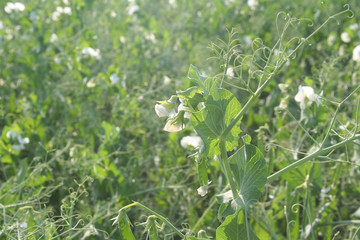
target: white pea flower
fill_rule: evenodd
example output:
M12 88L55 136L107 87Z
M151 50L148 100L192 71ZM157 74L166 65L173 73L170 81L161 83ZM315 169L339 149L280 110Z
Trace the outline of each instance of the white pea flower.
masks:
M356 46L353 50L353 54L352 59L357 62L360 63L360 45Z
M16 138L18 134L17 131L13 130L9 130L6 134L6 137L9 139L15 139Z
M110 75L110 80L112 84L116 84L120 82L121 78L115 73L114 73Z
M249 7L251 10L255 10L259 4L257 0L248 0L247 3Z
M72 11L70 7L64 7L63 9L63 13L68 15L72 15Z
M164 85L166 85L170 84L171 80L168 76L165 75L164 78L163 83L164 81Z
M146 34L145 35L145 39L152 42L152 43L156 43L156 38L154 34L152 33L148 33Z
M167 117L171 118L176 114L175 111L174 106L171 104L156 104L155 106L155 110L156 114L160 117Z
M72 11L70 7L64 7L58 6L57 8L56 6L56 10L52 13L52 20L56 21L59 20L60 16L63 14L72 15Z
M169 4L173 7L176 7L176 1L174 0L169 0Z
M19 2L14 2L16 3L10 2L8 2L4 8L4 11L9 14L13 12L13 11L16 12L24 11L25 9L25 8L24 4L23 4Z
M211 185L211 181L209 181L207 185L202 186L197 189L197 193L202 197L204 197L207 193L209 186L210 183Z
M61 13L57 11L56 11L52 13L52 17L51 17L53 21L58 21L61 15Z
M28 226L27 222L23 222L20 224L20 228L26 229Z
M92 57L99 59L101 58L100 51L99 49L94 49L90 47L87 47L83 49L81 53L85 56Z
M133 15L135 12L139 11L139 7L140 6L131 4L128 9L128 13L129 15Z
M14 130L10 130L6 133L6 137L10 140L11 140L16 143L12 145L12 148L18 151L19 151L25 148L24 145L29 143L30 142L29 138L25 137L26 138L22 138L22 136L18 134L18 132Z
M165 131L170 132L178 132L184 129L185 127L185 126L181 121L177 121L172 119L169 119L166 124L164 128Z
M311 106L312 102L316 102L317 104L318 105L322 103L320 99L320 96L315 93L313 88L308 86L299 86L299 90L296 96L295 97L295 101L299 102L300 103L300 107L303 111L305 109L306 103Z
M343 32L342 34L341 32L341 40L345 43L349 43L351 41L351 37L350 36L347 32Z
M234 77L234 69L232 67L228 67L226 73L228 75L231 77Z
M181 139L180 144L183 148L196 148L194 149L201 147L203 144L203 142L200 136L186 136Z
M336 42L336 36L334 34L330 34L328 38L327 37L327 42L328 46L333 46Z
M117 15L115 11L111 11L110 13L110 17L115 18Z
M56 34L54 33L52 33L49 40L52 44L54 42L58 39Z
M353 30L357 30L359 27L357 23L353 23L355 24L351 24L349 27L349 29Z
M178 112L182 111L186 112L184 114L184 118L185 118L189 119L191 115L191 110L187 107L185 105L183 101L184 100L180 98L180 102L181 102L179 106L178 107Z

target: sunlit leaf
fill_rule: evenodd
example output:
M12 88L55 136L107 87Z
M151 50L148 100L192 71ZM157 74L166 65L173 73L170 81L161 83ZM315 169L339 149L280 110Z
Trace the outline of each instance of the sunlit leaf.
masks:
M259 238L253 232L250 227L247 229L245 222L244 214L243 211L238 211L238 212L232 215L227 217L223 223L217 228L216 233L216 239L227 240L255 240Z
M220 153L219 142L219 137L241 109L241 105L232 93L224 89L220 89L215 86L213 86L210 93L205 102L205 109L197 113L192 114L190 119L195 129L202 139L205 144L205 155L211 157ZM238 144L238 135L241 131L239 125L235 125L227 136L226 141L226 149L229 151L233 150Z
M230 165L236 182L241 202L243 208L247 209L250 205L259 199L264 188L267 178L267 169L265 161L263 155L258 148L253 145L245 145L229 158Z

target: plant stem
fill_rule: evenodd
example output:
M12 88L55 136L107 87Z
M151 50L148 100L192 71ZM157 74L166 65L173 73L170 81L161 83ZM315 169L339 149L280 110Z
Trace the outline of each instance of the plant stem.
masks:
M282 175L292 170L300 165L309 161L315 158L328 153L334 150L347 144L348 143L360 138L360 134L356 134L351 137L339 143L333 145L326 148L321 148L317 151L287 166L275 173L271 175L267 178L267 182L269 182Z
M186 236L179 231L170 221L161 215L154 211L142 204L138 202L133 202L133 203L126 206L120 209L120 211L124 210L133 206L138 206L145 210L151 214L154 215L162 221L172 229L176 232L176 234L180 236L183 240L185 237Z
M225 140L227 135L236 124L242 117L250 107L254 101L258 98L263 91L275 76L281 69L285 64L286 62L285 60L281 63L270 73L265 81L256 91L249 99L247 102L240 111L230 123L227 127L222 134L222 136ZM301 41L296 47L287 57L287 59L291 58L297 51L300 47L301 47L312 37L322 28L332 19L340 15L350 12L348 5L346 5L347 9L334 15L330 17L309 35L305 38L301 40Z
M220 138L220 146L221 156L220 161L221 164L224 168L224 172L228 181L229 182L232 193L235 200L237 202L236 198L237 199L239 199L239 197L236 184L233 178L233 175L231 171L230 165L228 159L226 148L226 139L224 139Z

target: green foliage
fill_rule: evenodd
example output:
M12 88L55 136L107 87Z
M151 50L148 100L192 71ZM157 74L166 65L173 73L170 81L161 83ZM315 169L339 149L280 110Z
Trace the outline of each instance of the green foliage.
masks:
M230 123L241 109L241 105L230 91L223 89L219 89L214 84L210 91L210 95L206 98L205 105L205 109L197 113L193 113L190 119L195 129L205 143L205 150L204 154L209 157L212 157L220 153L219 138L225 129ZM230 134L226 138L226 147L229 152L234 149L238 142L238 135L241 131L238 126L232 129Z
M240 232L258 239L352 239L358 238L359 154L357 134L359 127L359 63L352 52L360 44L359 20L356 14L331 15L347 9L344 5L349 3L354 14L360 11L359 1L253 1L232 1L224 0L170 1L164 0L52 1L18 0L26 6L23 10L8 10L8 1L0 1L0 239L120 239L216 239L236 239ZM164 124L154 113L155 101L168 99L174 94L170 104L176 115L167 118L179 125L178 132L169 134L162 131ZM117 228L109 221L121 207L130 205L139 200L149 208L141 208L142 213L133 208L123 211ZM304 110L295 98L300 86L310 86L316 95L304 96ZM182 138L200 136L204 144L184 146ZM232 200L238 194L244 198L245 205ZM271 77L258 96L254 94ZM144 221L144 211L150 216L144 224L136 224ZM234 179L235 189L227 184ZM325 20L327 24L316 30ZM305 38L315 31L315 36Z
M251 240L260 239L258 238L257 238L253 231L248 231L245 221L246 221L244 215L243 211L238 211L238 212L232 215L228 216L225 220L219 227L216 231L216 239L233 240L247 239Z

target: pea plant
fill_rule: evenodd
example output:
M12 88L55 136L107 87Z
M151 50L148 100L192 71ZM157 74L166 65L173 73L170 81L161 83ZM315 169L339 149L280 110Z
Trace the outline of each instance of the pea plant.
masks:
M191 64L187 77L197 84L185 90L180 90L166 101L159 101L155 108L157 116L167 118L164 130L170 132L178 132L184 129L193 128L202 141L193 155L197 167L200 186L197 193L205 196L211 183L209 179L209 166L212 161L218 161L228 184L216 197L219 207L217 216L221 224L216 228L216 239L260 239L258 227L254 227L251 221L257 221L257 213L254 207L265 208L262 204L270 196L270 190L266 190L268 186L282 178L291 185L289 178L301 174L304 178L299 188L307 189L317 170L316 161L331 161L331 155L344 148L348 155L355 146L359 145L360 136L359 125L359 86L355 87L338 102L327 98L325 93L316 93L313 87L300 85L294 99L300 112L298 118L288 109L287 98L277 107L277 114L286 113L295 123L296 133L300 147L288 155L291 160L274 166L274 156L269 156L274 149L265 149L264 142L252 140L255 136L242 131L242 119L255 104L259 104L260 95L275 86L276 78L302 50L317 33L330 21L344 15L351 16L351 11L347 5L345 10L331 16L306 37L288 37L288 30L305 20L291 17L287 14L279 13L278 18L286 19L279 34L277 42L271 47L266 46L261 40L257 39L252 42L252 54L245 54L240 51L238 42L233 31L229 33L229 41L224 47L214 44L212 49L223 61L223 73L212 77L204 76L198 68ZM148 239L159 239L159 231L165 227L171 228L180 239L210 239L205 230L200 230L197 234L192 231L178 229L167 218L138 202L122 207L114 221L118 226L123 239L135 239L131 229L131 223L125 211L132 207L139 207L150 215L144 224ZM331 201L324 204L314 217L309 219L302 218L298 209L288 211L285 206L284 213L289 220L283 233L288 238L298 239L315 238L314 229L319 225L322 215L331 204ZM309 128L309 116L330 110L327 105L335 106L335 111L331 113L331 117L325 120L326 124L316 133ZM349 100L357 103L353 107L353 118L349 126L343 127L341 111ZM282 239L269 221L264 221L267 234L272 239ZM292 199L293 204L287 208L300 207L300 197ZM303 228L298 224L290 225L296 221L303 221ZM284 83L279 83L280 88L290 87ZM298 216L293 218L290 214Z

